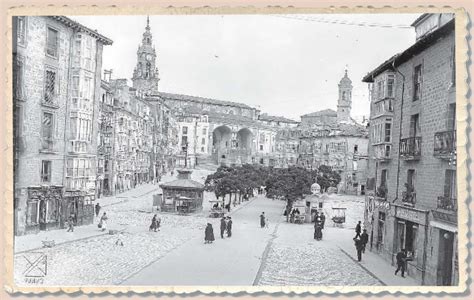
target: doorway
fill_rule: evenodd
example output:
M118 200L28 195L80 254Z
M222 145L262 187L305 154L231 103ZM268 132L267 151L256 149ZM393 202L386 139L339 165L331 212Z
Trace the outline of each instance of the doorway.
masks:
M440 229L439 232L439 243L438 262L437 277L438 285L447 286L452 285L452 268L453 258L454 238L454 234L448 231Z

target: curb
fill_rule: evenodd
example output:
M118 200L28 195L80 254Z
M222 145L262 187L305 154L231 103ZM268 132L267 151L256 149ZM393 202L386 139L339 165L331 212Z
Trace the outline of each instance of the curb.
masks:
M277 233L279 225L282 223L282 220L275 225L275 227L271 235L272 236L266 246L262 255L262 258L261 263L254 280L252 286L257 286L257 285L260 280L263 273L263 271L266 266L266 261L268 257L269 252L273 243L273 242L277 237L276 233Z
M55 248L57 246L75 242L80 241L86 240L92 238L110 234L108 232L104 232L98 234L80 238L78 239L70 240L62 242L55 244ZM41 250L46 248L44 247L37 247L39 248L34 248L17 252L14 252L14 256L20 254L26 253L28 252ZM124 228L117 230L121 233L125 231L125 228Z
M384 286L387 286L387 284L380 279L373 273L364 266L361 264L356 260L353 257L340 247L338 248L352 260L356 263L370 275Z

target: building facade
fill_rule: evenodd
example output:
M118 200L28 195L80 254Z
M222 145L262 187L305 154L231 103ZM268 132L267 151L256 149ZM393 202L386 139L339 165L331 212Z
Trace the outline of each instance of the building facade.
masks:
M111 40L88 28L66 17L60 16L49 17L21 16L13 18L13 58L14 90L15 190L15 234L19 235L36 231L63 227L70 216L77 225L92 223L93 216L93 204L95 197L97 146L95 135L100 89L100 71L102 63L102 46L112 44Z
M337 112L331 109L324 110L311 113L301 116L301 123L298 129L299 145L298 149L299 155L297 164L306 168L315 169L322 165L326 165L339 172L341 176L341 181L338 188L339 192L344 193L361 195L365 194L366 174L366 168L368 160L367 147L368 149L368 135L366 127L359 124L351 118L352 88L352 83L346 71L338 86L338 93Z
M459 279L458 274L456 155L455 55L454 20L452 14L425 14L413 23L417 36L416 42L408 49L392 57L362 79L371 85L370 145L365 220L365 225L369 232L370 248L394 264L396 252L406 248L413 260L408 262L408 273L424 285L457 285Z

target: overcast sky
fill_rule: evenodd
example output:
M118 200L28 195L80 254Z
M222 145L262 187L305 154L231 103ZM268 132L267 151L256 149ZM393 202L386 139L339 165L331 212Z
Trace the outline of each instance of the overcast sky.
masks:
M150 24L157 53L157 64L160 74L159 91L184 94L245 103L270 114L284 116L298 120L300 115L327 108L336 109L339 81L343 77L346 66L354 87L352 113L353 117L369 114L368 88L366 84L361 82L362 77L394 54L408 48L415 40L414 29L408 27L420 14L406 14L346 15L305 15L303 21L297 16L248 15L210 15L150 16ZM113 78L127 78L130 82L137 59L136 52L146 25L146 16L72 16L70 17L114 40L113 45L105 47L103 55L103 69L113 69ZM385 25L373 27L368 24Z

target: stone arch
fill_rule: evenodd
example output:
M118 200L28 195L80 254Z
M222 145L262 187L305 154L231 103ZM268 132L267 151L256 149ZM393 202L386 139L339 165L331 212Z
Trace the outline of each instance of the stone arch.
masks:
M253 147L252 146L253 134L251 130L247 128L241 128L237 133L237 142L238 146L237 148L249 150Z
M226 149L231 147L231 143L232 131L228 126L224 125L220 125L213 130L213 149L216 151L221 152Z

